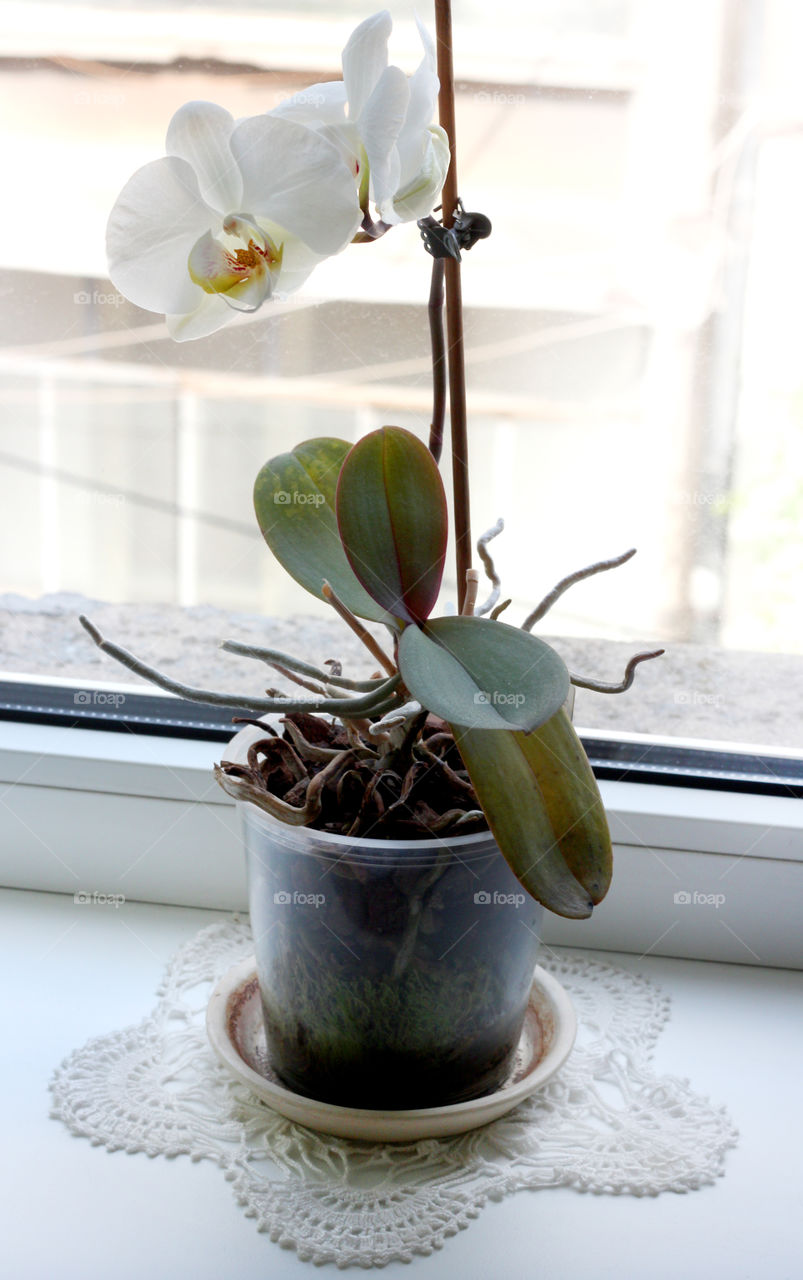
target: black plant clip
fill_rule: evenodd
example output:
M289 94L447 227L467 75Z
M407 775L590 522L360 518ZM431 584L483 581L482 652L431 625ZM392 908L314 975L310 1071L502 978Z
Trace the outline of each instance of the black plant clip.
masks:
M465 211L461 200L458 199L452 227L446 228L431 215L417 221L425 249L436 259L453 258L459 262L461 258L461 250L471 249L476 242L489 236L493 228L490 219L481 213Z

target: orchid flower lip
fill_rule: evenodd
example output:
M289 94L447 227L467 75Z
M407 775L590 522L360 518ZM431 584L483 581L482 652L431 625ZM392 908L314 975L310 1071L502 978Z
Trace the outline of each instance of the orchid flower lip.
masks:
M261 228L251 214L241 213L233 213L227 215L222 222L223 231L230 236L236 237L246 242L257 241L259 249L263 251L268 248L269 238L265 236Z
M223 241L207 231L196 242L188 257L188 270L191 278L205 293L217 295L230 307L237 311L254 312L273 294L274 278L281 266L284 245L277 246L271 237L249 213L228 214L222 221Z

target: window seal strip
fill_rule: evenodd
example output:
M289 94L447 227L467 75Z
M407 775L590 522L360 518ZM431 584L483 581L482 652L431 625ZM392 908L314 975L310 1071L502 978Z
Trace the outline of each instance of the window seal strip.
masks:
M240 713L236 708L209 707L178 698L138 692L125 694L98 688L63 685L6 680L0 682L0 720L49 725L63 728L86 729L227 743L237 729L232 720ZM596 777L600 780L631 782L799 798L803 798L803 759L792 755L775 756L770 752L732 751L678 744L597 737L591 731L580 734Z

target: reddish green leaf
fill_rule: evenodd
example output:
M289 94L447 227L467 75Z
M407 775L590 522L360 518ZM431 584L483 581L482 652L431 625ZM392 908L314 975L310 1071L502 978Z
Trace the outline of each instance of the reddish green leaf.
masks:
M607 893L612 873L611 839L599 791L581 743L564 709L532 733L509 733L452 727L462 757L490 827L505 858L524 887L547 908L569 918L586 918Z
M351 568L370 596L391 615L408 622L424 621L434 607L441 584L448 531L446 500L438 468L425 445L409 431L396 427L384 427L359 440L343 463L337 488L336 509L340 534Z
M379 621L387 621L384 611L366 592L350 568L340 539L335 512L335 494L342 463L352 447L347 442L334 438L317 438L302 443L291 451L271 459L259 472L254 488L254 505L260 528L271 550L284 569L311 594L322 599L322 581L328 580L335 592L351 611L359 616Z

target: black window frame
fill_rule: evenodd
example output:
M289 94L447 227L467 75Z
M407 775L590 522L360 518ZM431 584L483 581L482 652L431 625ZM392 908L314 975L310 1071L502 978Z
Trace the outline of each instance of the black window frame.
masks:
M207 706L178 698L126 691L121 705L113 690L89 683L68 685L8 680L0 682L0 720L69 728L227 743L236 730L235 717L244 717L243 710ZM686 740L646 742L642 739L599 737L591 731L580 735L597 779L803 799L803 754L774 755L771 751L692 746Z

